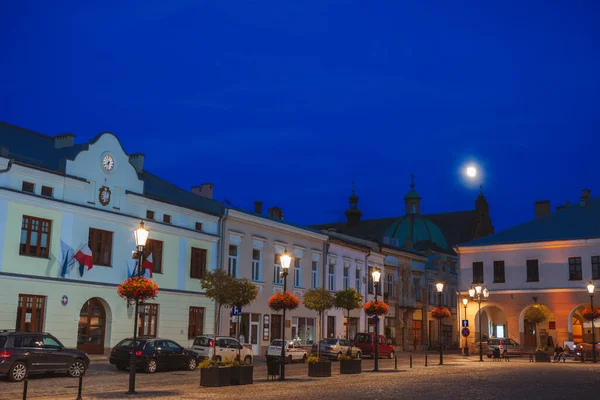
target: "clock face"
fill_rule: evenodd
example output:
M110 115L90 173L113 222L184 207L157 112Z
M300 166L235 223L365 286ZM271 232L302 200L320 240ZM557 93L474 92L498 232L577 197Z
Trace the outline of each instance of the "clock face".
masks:
M102 162L103 168L107 171L111 171L114 167L114 162L113 158L109 155L105 155L107 156L104 156Z

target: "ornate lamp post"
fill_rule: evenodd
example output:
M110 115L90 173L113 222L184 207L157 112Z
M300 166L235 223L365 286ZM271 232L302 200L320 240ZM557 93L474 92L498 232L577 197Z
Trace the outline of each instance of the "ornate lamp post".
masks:
M283 308L283 319L281 333L281 341L282 339L281 348L281 354L280 358L281 364L281 372L279 380L284 382L285 378L285 334L286 314L286 310L287 309ZM280 256L282 271L282 275L284 283L283 293L285 293L287 289L287 282L288 270L290 266L291 261L291 257L285 252Z
M482 349L483 349L482 342L481 315L480 317L481 303L487 301L489 297L489 290L485 287L480 285L476 285L478 286L472 287L468 290L470 298L478 303L479 327L479 331L480 335L479 342L480 362L483 362L483 358Z
M375 326L374 349L374 372L379 372L378 365L378 335L379 317L376 313L373 317L375 321ZM374 300L376 304L378 301L377 294L378 296L378 290L381 273L379 270L375 269L372 272L373 284L374 282L375 296Z
M136 369L136 355L138 324L138 311L139 301L137 298L135 302L133 318L134 322L134 327L132 348L130 361L129 376L129 390L127 394L136 395L135 389ZM138 262L133 272L132 276L137 276L141 275L143 257L143 253L149 233L147 229L145 229L143 220L141 221L139 226L134 232Z
M466 298L463 298L462 300L464 307L465 311L464 316L465 321L467 318L467 309L468 301L470 301ZM465 337L465 341L464 354L466 356L468 356L468 337Z
M594 319L591 320L592 326L592 345L593 359L593 363L597 362L596 348L595 331ZM591 280L587 286L587 289L590 296L592 313L594 310L593 299L595 288L595 287ZM582 357L583 359L583 354Z
M442 328L441 330L442 323L442 319L438 319L438 336L439 358L439 365L443 365L443 348L441 338L442 340ZM441 308L442 306L442 295L444 288L444 283L442 282L438 282L437 284L436 282L436 287L438 294L438 307Z

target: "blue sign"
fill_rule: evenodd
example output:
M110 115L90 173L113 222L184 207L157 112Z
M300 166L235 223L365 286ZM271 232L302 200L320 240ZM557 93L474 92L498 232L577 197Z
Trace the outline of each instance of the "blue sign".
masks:
M460 326L464 327L468 327L469 326L468 321L469 320L462 320L462 325Z
M231 315L233 316L237 316L242 315L242 308L232 307Z
M468 337L470 335L470 331L469 328L465 327L461 330L461 331L462 336L464 337Z

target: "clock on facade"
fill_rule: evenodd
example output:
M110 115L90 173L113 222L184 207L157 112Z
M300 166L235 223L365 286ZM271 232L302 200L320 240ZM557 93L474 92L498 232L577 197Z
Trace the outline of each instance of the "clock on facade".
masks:
M102 164L103 168L107 171L111 171L114 167L114 161L111 155L105 155L102 160Z
M111 199L111 192L109 188L105 186L102 186L99 191L99 200L102 205L105 206L109 204Z

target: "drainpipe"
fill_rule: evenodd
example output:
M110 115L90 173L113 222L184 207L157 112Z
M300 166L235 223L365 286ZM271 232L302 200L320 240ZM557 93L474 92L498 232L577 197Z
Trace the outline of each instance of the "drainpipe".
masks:
M328 267L328 252L330 245L328 237L323 245L323 271L322 275L323 279L322 281L323 283L321 287L326 288L327 281ZM323 335L324 330L323 328L325 324L325 318L321 318L324 319L320 321L319 332L319 340L322 340L324 338Z
M222 269L224 268L222 264L224 259L224 254L225 248L224 244L225 240L225 233L226 221L229 216L229 210L230 209L226 208L223 215L219 221L219 237L220 235L219 248L217 254L217 264L215 269ZM220 331L221 315L218 315L218 309L216 301L215 303L215 336L220 335Z
M368 288L369 284L368 275L369 271L368 266L368 258L371 254L371 250L368 250L368 253L366 253L365 258L364 269L365 275L365 284L363 289L365 302L369 301L368 296ZM368 333L368 318L364 312L364 310L363 309L363 314L365 315L364 319L364 323L365 327L364 332Z
M12 167L13 159L10 159L8 163L7 168L3 169L0 170L0 173L4 173L10 171Z

